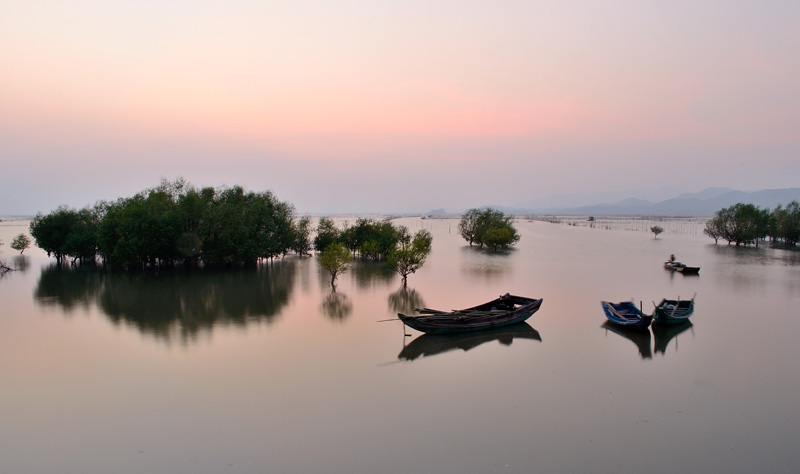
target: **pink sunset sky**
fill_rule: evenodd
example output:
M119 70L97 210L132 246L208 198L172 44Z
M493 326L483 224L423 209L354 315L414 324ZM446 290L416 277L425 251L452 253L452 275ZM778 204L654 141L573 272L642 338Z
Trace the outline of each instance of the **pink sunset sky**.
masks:
M800 186L800 1L575 1L257 0L47 0L35 2L13 0L3 3L0 34L0 215L46 213L61 204L78 207L133 194L158 184L160 179L182 177L196 186L240 185L254 191L270 190L302 212L425 212L438 207L453 211L484 205L517 206L558 194L669 187L692 193L714 185L749 190Z

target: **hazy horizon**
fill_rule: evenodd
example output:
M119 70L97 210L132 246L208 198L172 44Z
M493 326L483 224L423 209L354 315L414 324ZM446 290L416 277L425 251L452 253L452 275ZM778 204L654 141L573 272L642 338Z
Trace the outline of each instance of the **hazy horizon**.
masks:
M420 213L439 208L450 210L486 205L514 206L558 195L671 187L687 193L720 186L746 191L796 187L800 173L800 138L795 131L800 118L800 4L782 1L672 2L668 4L570 2L366 2L215 0L202 2L47 0L38 3L12 2L0 23L0 167L4 177L0 192L0 215L29 215L66 205L77 208L133 194L179 176L196 186L241 186L252 191L270 190L303 213Z

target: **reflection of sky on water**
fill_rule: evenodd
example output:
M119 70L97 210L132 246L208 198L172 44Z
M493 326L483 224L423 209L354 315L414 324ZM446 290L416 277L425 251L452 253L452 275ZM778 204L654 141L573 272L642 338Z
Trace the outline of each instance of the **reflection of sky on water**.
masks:
M791 309L800 306L797 253L761 248L762 255L717 247L702 238L620 230L520 221L521 242L509 255L474 252L452 230L453 220L402 218L395 223L433 231L433 253L403 291L398 275L383 272L378 265L353 269L340 277L335 294L315 258L288 257L255 269L211 273L115 274L83 268L57 272L43 256L31 251L29 268L0 280L0 362L3 432L14 433L0 444L0 463L32 464L37 472L137 472L145 461L166 471L218 472L218 466L270 466L288 472L417 472L419 465L437 465L450 472L491 472L498 464L552 472L621 471L627 466L657 466L660 472L785 470L793 465L800 428L794 423L800 386L796 376L795 340L800 324ZM543 298L543 306L529 321L546 344L523 337L481 335L433 342L395 320L399 308L418 306L451 309L473 306L506 292ZM663 298L689 297L698 294L690 328L674 334L651 327L648 360L633 341L597 328L606 320L598 301L635 299L648 307ZM678 277L663 269L663 261L673 252L681 261L702 266L699 278ZM48 457L36 457L41 445L48 445ZM702 445L702 456L673 454L695 452ZM451 448L441 452L441 439Z

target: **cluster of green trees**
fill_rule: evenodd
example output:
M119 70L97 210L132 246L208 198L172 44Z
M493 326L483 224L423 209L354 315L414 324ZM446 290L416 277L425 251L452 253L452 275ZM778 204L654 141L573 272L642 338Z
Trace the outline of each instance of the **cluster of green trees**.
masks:
M752 204L739 203L717 212L713 218L706 223L704 233L714 239L715 243L721 240L726 240L728 244L743 245L755 244L757 246L759 241L769 239L775 242L782 242L788 245L795 246L800 240L800 203L793 201L785 207L779 204L775 210L762 209Z
M467 211L460 220L458 227L459 234L472 245L477 244L482 248L486 246L495 250L499 248L506 248L518 242L521 238L513 224L513 217L507 216L501 211L489 208L481 210L473 208Z
M331 218L323 217L319 221L313 242L315 250L320 251L319 262L331 275L331 284L335 285L337 276L347 270L355 256L375 261L382 260L390 267L401 275L404 287L407 285L407 277L422 267L431 250L432 236L429 231L422 229L412 236L406 226L396 226L388 220L378 220L363 218L358 219L354 225L339 230Z
M198 189L179 179L173 182L163 180L159 186L113 202L105 202L79 210L63 206L46 215L38 214L30 223L30 232L39 247L56 257L59 262L68 257L77 260L93 260L99 255L108 263L130 268L169 266L177 262L189 264L255 264L259 259L272 258L293 251L304 253L310 248L310 226L307 218L295 221L293 205L278 200L271 192L246 192L239 186L222 189L207 187Z

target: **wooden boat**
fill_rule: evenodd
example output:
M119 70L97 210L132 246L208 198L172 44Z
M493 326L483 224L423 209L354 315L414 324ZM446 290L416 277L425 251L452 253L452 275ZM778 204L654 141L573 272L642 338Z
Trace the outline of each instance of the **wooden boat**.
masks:
M672 261L668 261L664 263L664 267L669 270L679 272L686 275L693 274L691 275L699 274L700 267L691 267L684 264L680 262Z
M425 308L415 310L419 315L409 316L398 312L398 317L404 324L413 329L430 334L436 334L484 330L523 322L539 309L543 300L507 294L483 304L461 310L449 311L442 311Z
M508 347L516 339L527 339L541 341L541 335L526 322L475 332L435 334L423 334L404 347L397 358L404 360L414 360L420 357L427 357L457 350L468 351L480 345L493 341L497 341Z
M687 321L694 311L694 297L690 300L673 300L663 299L655 308L653 315L654 319L659 323L664 324L678 324Z
M602 301L601 303L606 316L608 320L620 326L642 328L648 328L654 316L646 314L632 302L613 303Z

